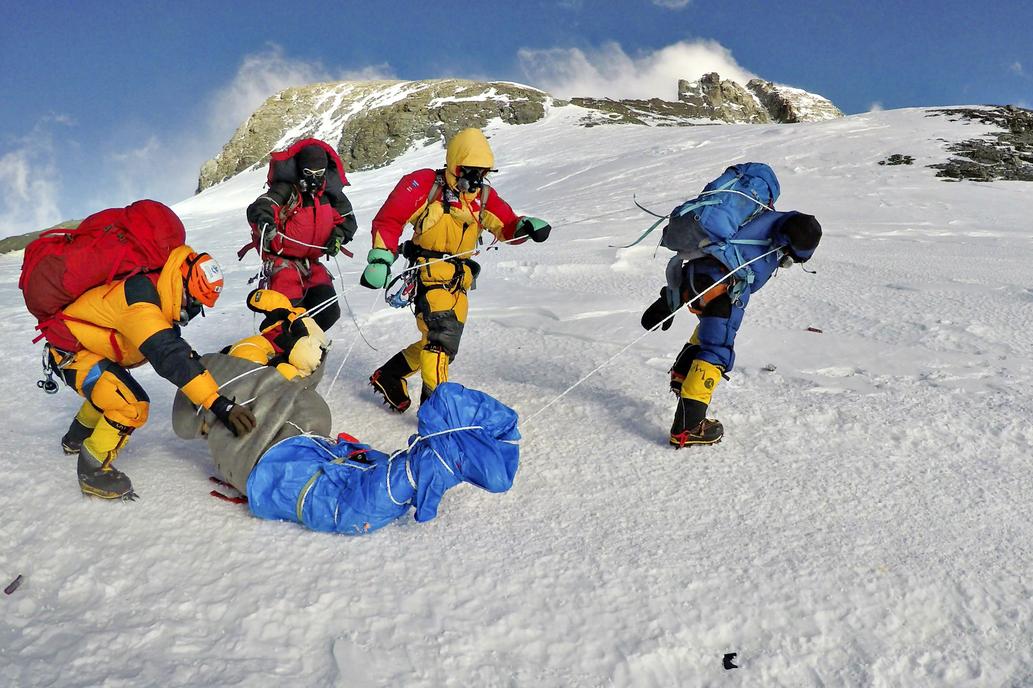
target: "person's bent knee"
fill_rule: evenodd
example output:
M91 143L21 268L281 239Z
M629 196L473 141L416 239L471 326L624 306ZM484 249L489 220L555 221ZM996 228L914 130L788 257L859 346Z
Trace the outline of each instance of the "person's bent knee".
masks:
M129 432L143 426L147 421L149 416L149 403L144 401L131 402L120 408L108 410L104 413L105 417L114 422L129 429Z

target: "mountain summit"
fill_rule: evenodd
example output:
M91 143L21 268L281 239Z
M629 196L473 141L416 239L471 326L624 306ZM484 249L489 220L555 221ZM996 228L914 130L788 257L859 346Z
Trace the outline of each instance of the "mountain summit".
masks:
M465 127L482 127L497 119L509 124L528 124L544 117L549 108L574 106L588 110L580 121L583 126L623 123L656 126L686 126L717 123L790 123L838 118L843 115L828 99L800 90L756 79L743 86L710 73L695 81L679 80L677 101L577 98L563 102L538 89L509 82L483 82L455 79L415 81L342 81L289 88L271 97L240 126L220 153L201 167L197 188L198 192L266 160L270 152L308 135L333 143L349 171L383 167L412 147L440 142Z

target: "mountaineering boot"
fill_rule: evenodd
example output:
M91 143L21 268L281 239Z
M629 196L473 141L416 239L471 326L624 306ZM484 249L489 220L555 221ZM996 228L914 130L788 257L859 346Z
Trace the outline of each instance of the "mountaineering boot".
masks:
M132 499L136 496L129 477L111 466L115 452L108 452L108 456L102 461L93 456L84 443L79 452L77 471L80 488L83 494L100 497L106 499Z
M718 420L705 418L707 406L701 402L680 397L670 432L670 443L678 449L688 445L715 444L723 438L723 426Z
M102 417L89 437L83 442L79 452L77 470L80 488L83 494L109 499L136 499L129 477L111 466L118 454L128 441L132 428L126 427Z
M405 378L414 372L402 352L399 352L386 363L375 371L369 379L370 385L383 396L384 403L394 411L401 413L407 410L411 404Z
M62 438L61 442L63 451L67 455L74 455L78 453L83 443L91 434L102 416L101 412L88 401L85 401L71 423L68 430Z

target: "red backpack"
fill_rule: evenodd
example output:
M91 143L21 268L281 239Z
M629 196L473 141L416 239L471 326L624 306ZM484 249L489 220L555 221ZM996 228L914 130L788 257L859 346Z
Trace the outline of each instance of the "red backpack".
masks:
M78 350L81 346L65 325L66 317L60 312L89 289L123 279L135 273L158 271L164 266L172 250L185 243L185 227L173 211L162 203L150 200L140 200L127 207L103 210L88 217L75 229L54 229L45 232L26 247L19 285L28 309L39 321L37 328L41 333L34 343L44 337L57 348L70 351Z

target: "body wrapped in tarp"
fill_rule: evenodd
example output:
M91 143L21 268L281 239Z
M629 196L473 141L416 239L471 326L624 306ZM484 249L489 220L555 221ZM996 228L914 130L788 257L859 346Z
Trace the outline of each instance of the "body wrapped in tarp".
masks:
M261 518L295 521L315 530L351 534L369 533L415 509L415 520L423 522L435 517L444 492L465 481L491 492L504 492L511 487L519 461L517 413L487 394L453 383L442 383L418 411L418 434L411 436L407 448L389 455L357 442L302 436L285 439L266 451L252 471L247 484L250 511Z
M206 437L215 466L222 477L244 495L248 477L254 465L267 449L283 439L304 433L327 434L331 431L331 412L325 401L314 389L324 372L322 364L308 377L286 380L276 368L220 353L203 355L201 360L220 386L221 393L240 402L247 401L258 422L256 428L240 438L236 437L209 411L199 411L182 392L178 392L174 401L172 418L174 432L183 439Z

